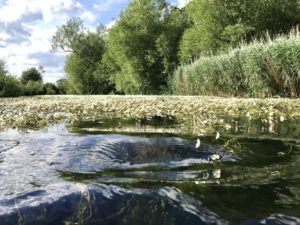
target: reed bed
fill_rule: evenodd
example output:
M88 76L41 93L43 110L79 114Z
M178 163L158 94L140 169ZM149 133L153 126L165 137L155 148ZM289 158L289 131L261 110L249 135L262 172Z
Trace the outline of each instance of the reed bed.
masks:
M298 29L296 30L291 31L289 35L282 35L272 39L267 36L263 39L259 40L255 40L249 44L241 44L239 48L232 49L225 53L216 55L201 57L189 65L182 65L176 71L170 83L171 93L179 95L199 95L222 96L233 97L231 96L246 97L258 97L260 98L277 96L286 97L300 97L300 33Z

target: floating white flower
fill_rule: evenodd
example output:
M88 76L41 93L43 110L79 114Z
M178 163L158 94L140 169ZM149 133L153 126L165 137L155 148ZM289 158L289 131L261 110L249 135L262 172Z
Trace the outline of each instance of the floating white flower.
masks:
M226 123L225 128L227 130L229 130L233 127L231 125L227 124Z
M211 155L210 159L211 157L211 160L215 161L220 159L221 158L220 155L216 154L212 154L214 155Z
M221 177L221 170L219 169L215 169L213 172L213 177L216 179L220 179Z

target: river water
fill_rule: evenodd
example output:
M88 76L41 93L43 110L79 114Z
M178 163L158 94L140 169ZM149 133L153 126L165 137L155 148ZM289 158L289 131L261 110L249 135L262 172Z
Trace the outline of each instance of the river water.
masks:
M70 224L100 225L133 224L176 224L180 225L191 224L300 224L300 148L298 142L285 142L273 139L243 138L228 138L209 136L179 135L174 128L169 134L156 127L149 132L144 132L140 129L135 132L116 132L105 129L95 129L95 125L73 127L60 124L39 130L21 132L13 129L0 132L0 225L20 224L24 225L41 224L65 225Z

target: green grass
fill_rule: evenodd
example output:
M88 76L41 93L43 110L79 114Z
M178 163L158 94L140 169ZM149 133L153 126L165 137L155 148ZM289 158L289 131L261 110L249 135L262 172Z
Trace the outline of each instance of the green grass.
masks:
M176 71L170 83L171 93L179 95L204 95L225 96L254 97L270 97L274 96L291 97L300 97L300 32L296 29L286 36L279 36L272 40L269 38L262 40L256 40L247 45L243 44L238 48L219 55L201 57L189 65L182 65Z

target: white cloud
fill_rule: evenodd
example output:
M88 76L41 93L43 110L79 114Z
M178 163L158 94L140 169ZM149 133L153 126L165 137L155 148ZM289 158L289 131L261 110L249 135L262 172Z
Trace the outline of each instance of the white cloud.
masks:
M108 11L112 9L114 5L122 3L126 3L129 1L127 0L102 0L100 1L99 1L95 4L93 4L94 9L95 9L100 12L103 12Z
M177 4L179 8L182 8L186 6L190 0L178 0Z
M20 1L19 4L16 4L17 2L13 0L8 0L5 5L5 6L0 9L0 21L5 22L11 22L20 19L24 12L27 11L26 8L27 6L26 1Z
M65 59L65 55L50 53L51 46L50 39L55 32L57 27L65 23L68 18L80 16L85 21L85 25L94 31L96 26L100 24L99 18L102 18L103 13L99 13L99 11L107 13L116 12L115 6L119 4L126 4L130 0L91 0L87 1L79 0L52 0L48 1L44 0L0 0L0 58L5 58L8 64L9 70L13 75L20 75L22 72L30 67L36 67L40 65L44 67L46 72L45 77L45 81L54 81L64 76L63 67ZM104 22L108 22L111 18L108 14ZM116 23L113 21L106 26L111 27Z
M45 81L49 80L54 81L57 79L62 77L63 71L63 64L65 59L65 55L57 55L50 53L51 44L50 43L51 36L55 33L57 26L65 22L65 19L83 14L86 20L91 22L96 19L91 13L85 11L81 3L75 0L53 0L49 1L31 0L7 0L0 7L0 58L6 58L10 72L15 75L20 75L22 71L34 66L44 66L46 71L45 77L46 77Z
M105 26L107 29L110 29L114 27L117 21L118 20L113 20Z
M49 1L31 0L8 0L5 4L0 10L0 21L5 22L12 22L21 19L24 14L29 13L35 13L39 12L42 13L46 22L49 22L54 19L57 13L64 13L71 12L75 10L79 10L83 7L78 1L68 0L53 0Z
M0 41L6 41L10 38L12 37L8 34L3 32L0 32Z
M94 14L89 11L85 11L87 12L84 12L81 16L82 19L86 21L91 23L95 22L96 18L97 18Z

